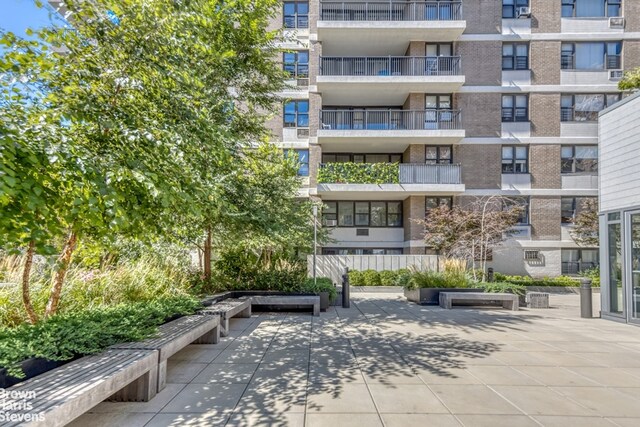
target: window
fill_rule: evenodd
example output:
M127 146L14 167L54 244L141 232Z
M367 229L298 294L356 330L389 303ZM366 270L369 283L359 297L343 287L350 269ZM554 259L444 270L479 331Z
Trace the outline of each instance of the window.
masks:
M426 158L425 160L426 164L452 164L452 146L426 146Z
M295 155L297 162L299 166L298 173L299 176L309 176L309 150L284 150L284 153L287 158L290 155Z
M592 199L589 197L561 197L561 224L573 224L577 216L581 214L584 208L584 204L587 199Z
M599 112L617 102L621 99L621 94L588 94L562 95L561 102L561 121L597 121Z
M513 207L520 207L521 209L520 214L517 221L517 225L522 226L529 225L529 197L511 197L503 201L503 210L510 209Z
M450 210L453 205L453 197L426 197L425 215L428 215L429 211L442 206L447 206Z
M529 0L503 0L502 15L502 19L509 19L517 17L516 10L520 7L529 7Z
M525 43L503 43L502 64L502 70L529 70L529 45Z
M590 70L621 69L621 60L622 42L600 42L584 43L563 43L561 47L561 69Z
M448 57L453 56L453 45L450 43L443 43L433 44L427 43L425 52L427 57L435 57L444 56Z
M309 78L309 52L305 50L303 51L291 52L287 52L283 53L283 69L293 78Z
M528 173L528 148L525 146L502 146L502 173L505 174L524 173Z
M309 102L305 100L304 101L300 100L301 101L291 101L286 103L284 107L284 127L309 127Z
M337 227L402 227L402 202L388 201L390 202L380 201L359 201L357 202L351 201L326 202L322 212L322 224L326 226L337 221Z
M622 0L562 0L562 17L615 17L620 16Z
M586 145L582 146L577 145L573 146L561 146L561 173L594 173L598 171L598 147L595 145Z
M528 110L528 95L502 95L502 122L524 122L529 121Z
M322 163L347 163L351 162L358 163L402 163L402 154L364 154L342 153L327 153L322 155Z
M597 267L599 264L599 253L598 249L561 249L562 269L562 274L578 274L583 271Z
M309 8L308 1L285 1L283 5L283 22L285 28L308 28L308 18Z

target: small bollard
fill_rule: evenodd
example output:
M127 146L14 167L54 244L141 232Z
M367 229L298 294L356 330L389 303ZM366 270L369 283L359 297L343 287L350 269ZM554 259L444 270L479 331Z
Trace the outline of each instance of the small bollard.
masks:
M494 280L494 269L490 267L490 268L487 269L487 282L493 282Z
M586 278L582 278L580 288L580 302L581 318L593 318L592 301L592 279Z
M350 289L349 281L348 268L346 268L345 273L343 276L342 293L342 307L345 308L350 308Z

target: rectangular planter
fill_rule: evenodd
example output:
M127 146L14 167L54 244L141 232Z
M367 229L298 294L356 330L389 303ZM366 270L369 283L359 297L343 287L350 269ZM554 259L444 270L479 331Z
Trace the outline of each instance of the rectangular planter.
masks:
M471 288L420 288L413 290L404 290L404 294L407 299L418 304L431 305L439 305L439 292L483 292L483 289Z
M318 294L320 297L320 310L322 311L326 311L329 307L330 303L329 298L329 292L321 292Z

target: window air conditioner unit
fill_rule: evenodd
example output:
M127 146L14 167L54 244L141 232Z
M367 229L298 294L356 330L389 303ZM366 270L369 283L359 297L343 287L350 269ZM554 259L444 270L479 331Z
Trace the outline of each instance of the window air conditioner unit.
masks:
M297 137L300 138L305 138L309 137L309 129L307 128L298 128L297 131Z
M539 250L524 250L524 260L527 261L540 261L541 259Z
M625 19L622 17L610 17L609 20L609 28L617 28L621 29L625 27Z
M623 75L623 71L621 70L609 70L609 80L618 80L622 79Z
M326 227L336 227L337 225L337 220L325 220L324 225Z
M518 6L516 16L517 14L517 18L529 18L531 15L531 11L530 7L519 7Z

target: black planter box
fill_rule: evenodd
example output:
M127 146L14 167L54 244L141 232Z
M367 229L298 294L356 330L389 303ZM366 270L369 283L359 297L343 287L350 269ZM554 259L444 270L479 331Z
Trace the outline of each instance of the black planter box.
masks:
M404 290L404 294L407 299L418 304L429 305L439 305L439 292L483 292L483 289L473 288L420 288L413 290Z
M53 361L41 358L31 358L22 362L22 368L26 376L23 378L11 377L4 368L0 368L0 389L5 389L19 383L68 363L74 359L63 361Z

